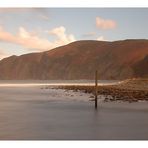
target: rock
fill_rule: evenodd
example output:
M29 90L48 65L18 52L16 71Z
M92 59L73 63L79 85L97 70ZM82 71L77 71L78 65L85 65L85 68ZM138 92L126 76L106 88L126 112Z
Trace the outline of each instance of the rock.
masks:
M95 101L95 99L89 99L89 101Z
M94 96L92 95L88 98L94 98Z

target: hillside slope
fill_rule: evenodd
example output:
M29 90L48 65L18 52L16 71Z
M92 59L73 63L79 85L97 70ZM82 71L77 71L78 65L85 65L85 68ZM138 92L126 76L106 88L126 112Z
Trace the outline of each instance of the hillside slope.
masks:
M94 79L94 72L97 68L99 76L99 79L122 79L136 77L148 77L148 67L147 69L148 61L148 40L125 40L123 41L108 42L102 41L77 41L64 46L59 47L45 52L37 53L32 53L24 55L18 56L12 56L4 59L0 61L0 79Z

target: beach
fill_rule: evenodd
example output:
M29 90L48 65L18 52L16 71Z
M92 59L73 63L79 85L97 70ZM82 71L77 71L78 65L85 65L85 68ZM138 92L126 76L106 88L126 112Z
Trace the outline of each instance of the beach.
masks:
M127 79L122 81L118 81L114 83L110 83L105 85L99 84L97 88L97 92L99 96L104 96L104 101L106 102L115 101L119 101L123 102L123 101L131 103L132 102L139 102L148 101L148 79L144 79L136 78L138 79L132 78L134 79ZM69 90L79 91L87 93L95 94L95 86L93 85L67 85L63 86L59 86L60 89L64 89ZM93 98L95 97L91 97ZM95 99L91 99L93 100Z
M99 109L95 110L93 101L90 101L91 94L76 91L60 89L56 89L55 87L48 87L48 90L46 85L41 86L33 85L23 86L1 86L0 89L0 139L3 140L147 140L148 138L148 116L147 118L148 110L148 102L136 102L132 103L124 102L104 102L98 99L98 108Z

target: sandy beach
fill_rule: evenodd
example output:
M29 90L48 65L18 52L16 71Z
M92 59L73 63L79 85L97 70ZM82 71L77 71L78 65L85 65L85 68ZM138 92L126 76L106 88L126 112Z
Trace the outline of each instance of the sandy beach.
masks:
M100 100L98 104L98 110L94 110L94 102L90 101L89 102L91 94L88 94L80 92L74 92L69 90L55 89L51 88L43 89L47 87L39 86L28 86L24 87L20 86L15 87L11 86L3 87L1 85L0 90L0 139L3 140L147 140L148 138L148 119L147 115L148 113L148 102L138 102L134 103L122 102L107 102L105 103Z

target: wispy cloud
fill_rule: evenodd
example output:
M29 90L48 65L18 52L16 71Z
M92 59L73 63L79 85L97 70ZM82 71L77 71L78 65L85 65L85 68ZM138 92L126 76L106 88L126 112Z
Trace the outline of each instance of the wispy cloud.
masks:
M23 12L34 11L34 8L0 8L0 13L10 13Z
M39 18L43 20L47 20L45 21L49 20L49 14L48 9L44 8L0 8L0 13L15 14L13 13L18 14L22 14L22 13L26 14L24 13L28 14L26 16L31 19L32 19L32 15L34 15L34 17L38 16L36 17Z
M57 39L51 42L46 38L42 38L38 35L34 33L32 33L28 31L23 27L20 27L17 34L15 34L15 35L11 33L6 31L1 27L0 28L0 39L1 41L10 43L20 45L28 49L32 49L38 51L43 51L47 50L63 45L67 44L71 42L75 41L75 37L72 34L68 35L64 32L66 31L65 27L62 26L62 27L55 28L49 31L49 34L55 35L57 38Z
M96 17L96 25L98 28L106 30L107 29L112 29L116 28L117 24L114 20L106 19L104 19L100 17Z
M5 11L5 13L9 12L13 13L18 12L32 12L30 11L34 12L32 11L43 13L45 14L47 11L47 9L45 8L37 8L31 7L33 8L29 7L31 8L9 8L5 7L7 8L0 8L0 12L4 13Z
M47 39L41 39L37 36L33 35L32 34L28 32L22 27L19 28L19 32L15 35L11 34L12 33L5 31L1 26L0 31L0 40L2 41L11 43L21 45L25 47L25 48L38 49L47 49L49 47L50 43Z

